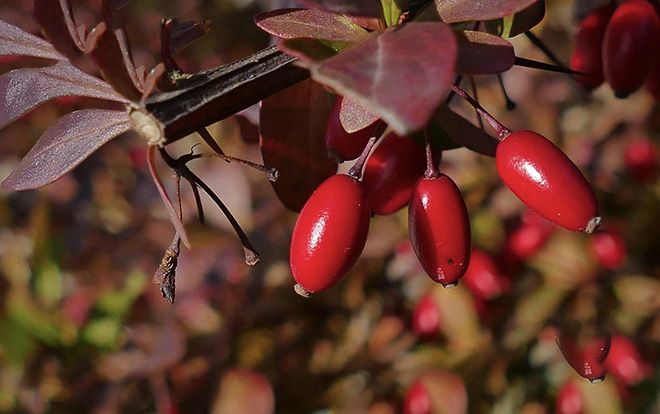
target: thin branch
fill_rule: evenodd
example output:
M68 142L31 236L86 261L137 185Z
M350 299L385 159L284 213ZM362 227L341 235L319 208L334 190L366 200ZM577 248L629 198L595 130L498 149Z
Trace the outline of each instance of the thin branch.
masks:
M472 92L475 102L479 102L478 93L476 83L474 77L475 76L469 76ZM480 128L482 131L484 128L483 121L478 110L475 109L476 113L477 120Z
M497 77L500 88L503 95L505 99L506 103L507 110L511 111L516 109L517 104L512 100L508 94L503 81L503 77L501 73L496 75L498 76Z
M456 86L452 86L452 89L455 93L463 98L480 113L483 118L489 123L496 132L499 140L502 140L511 134L511 130L507 128L496 119L488 112L476 101L470 96L462 89Z
M544 53L551 61L560 67L567 68L558 58L545 44L545 43L532 32L528 30L525 34L527 38L531 41L531 43Z
M571 69L546 63L520 57L517 56L514 61L514 65L536 69L560 73L565 73L575 75L588 75L588 74L572 70Z

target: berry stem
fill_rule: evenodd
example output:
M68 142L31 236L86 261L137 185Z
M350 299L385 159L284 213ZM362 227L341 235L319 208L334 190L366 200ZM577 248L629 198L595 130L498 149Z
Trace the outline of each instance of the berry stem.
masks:
M529 39L532 44L540 50L554 63L560 67L567 68L557 57L545 44L545 43L532 32L527 30L524 35Z
M380 123L375 129L373 135L369 140L366 145L362 153L353 166L349 170L346 174L358 180L362 180L362 171L365 164L371 151L380 138L384 135L384 133L387 129L387 125L384 123Z
M426 158L426 165L427 163L426 169L424 175L425 178L430 179L436 178L439 176L439 172L437 168L435 168L433 161L433 157L431 145L430 140L428 134L428 123L424 131L424 135Z
M503 77L501 73L496 75L498 76L497 77L500 88L506 102L506 106L509 111L515 110L517 105L509 96L503 81Z
M511 130L507 128L484 109L481 105L462 89L458 86L452 85L451 90L466 100L469 104L475 108L482 117L486 119L486 120L497 133L497 139L501 141L511 134Z
M474 76L469 76L470 83L472 91L475 101L479 102L478 93L478 92ZM476 115L479 126L479 127L482 131L484 129L483 120L481 116L480 115L478 110L476 110Z

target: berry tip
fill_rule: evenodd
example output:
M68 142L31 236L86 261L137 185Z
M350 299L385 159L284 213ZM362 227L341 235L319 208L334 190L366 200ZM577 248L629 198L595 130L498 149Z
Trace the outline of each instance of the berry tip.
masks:
M303 287L299 284L295 284L297 285L294 285L294 291L301 296L305 298L309 298L311 296L311 292L308 291Z
M602 217L597 216L595 217L594 217L588 222L586 227L584 231L587 234L592 234L600 225L602 221Z

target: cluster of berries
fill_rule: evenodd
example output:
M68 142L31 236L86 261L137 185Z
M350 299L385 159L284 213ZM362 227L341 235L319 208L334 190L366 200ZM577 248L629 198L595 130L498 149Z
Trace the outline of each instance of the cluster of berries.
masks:
M588 89L596 88L606 80L619 98L624 98L641 87L646 80L648 89L656 99L660 101L660 19L654 6L646 0L626 0L616 7L612 4L605 5L590 12L581 23L576 38L575 50L571 59L571 68L576 71L585 73L577 78Z
M290 251L290 262L292 273L297 283L296 291L304 296L330 288L345 276L361 254L366 241L371 214L390 214L408 205L410 240L419 261L430 278L446 287L454 287L467 270L471 253L470 223L466 206L459 189L452 179L438 171L439 154L434 155L427 141L426 150L411 139L387 133L370 156L375 139L385 128L380 124L352 134L345 132L339 121L340 98L332 112L327 131L328 146L335 159L346 160L360 156L354 167L346 174L332 176L320 185L307 201L298 218L293 233ZM512 132L500 125L500 140L496 153L497 168L502 181L528 206L547 220L567 229L591 233L600 223L596 198L593 191L576 166L552 143L541 135L525 130Z

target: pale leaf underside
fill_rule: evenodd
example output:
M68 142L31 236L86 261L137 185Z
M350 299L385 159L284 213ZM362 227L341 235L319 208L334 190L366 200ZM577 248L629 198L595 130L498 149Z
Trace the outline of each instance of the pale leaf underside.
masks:
M67 62L59 62L54 65L41 68L27 68L17 69L0 76L0 128L2 128L39 105L53 98L65 96L82 96L126 103L126 99L117 93L105 82L78 69Z
M63 117L47 130L14 170L2 183L3 188L10 190L24 190L33 189L47 184L57 179L74 168L96 150L109 141L132 128L126 112L113 110L87 109L73 112Z
M66 58L58 52L55 49L51 44L46 41L0 19L0 56L8 55L27 56L56 60L66 60Z
M367 31L340 14L320 9L281 9L259 15L255 19L256 24L262 29L274 36L285 39L300 38L310 38L344 42L355 42L361 40L367 35Z

